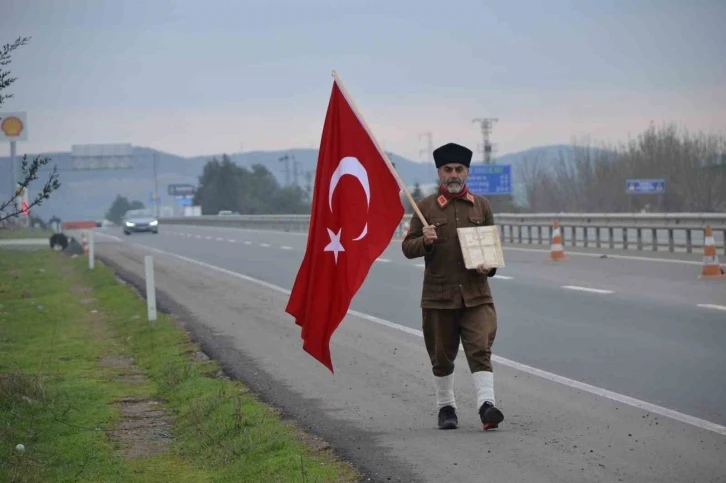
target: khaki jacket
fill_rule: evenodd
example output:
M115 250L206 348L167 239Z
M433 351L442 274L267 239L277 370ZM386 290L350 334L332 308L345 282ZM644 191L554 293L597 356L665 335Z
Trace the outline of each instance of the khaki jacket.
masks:
M425 219L436 228L437 240L427 247L423 241L422 223L415 212L410 222L410 229L402 244L403 254L410 259L423 257L425 262L421 302L421 308L453 309L464 306L469 307L493 302L487 278L495 275L496 269L491 269L488 275L480 275L474 270L466 270L456 228L495 224L491 206L486 198L468 193L463 197L450 199L440 192L422 199L417 204Z

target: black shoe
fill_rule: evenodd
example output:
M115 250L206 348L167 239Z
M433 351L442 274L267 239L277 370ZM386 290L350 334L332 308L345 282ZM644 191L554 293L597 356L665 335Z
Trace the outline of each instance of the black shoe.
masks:
M504 418L503 414L500 410L493 406L491 402L486 402L479 408L479 413L483 426L483 430L494 429L498 427L498 424L502 422Z
M456 429L458 426L458 420L455 409L451 406L448 405L443 407L439 410L438 419L438 425L439 429Z

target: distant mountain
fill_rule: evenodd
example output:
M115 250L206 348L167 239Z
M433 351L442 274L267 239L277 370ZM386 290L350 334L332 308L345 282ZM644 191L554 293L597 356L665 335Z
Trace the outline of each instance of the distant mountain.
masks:
M157 178L162 204L167 212L174 210L175 201L167 195L167 185L175 183L188 183L196 185L205 163L214 157L221 158L221 154L190 157L186 158L144 147L135 147L132 169L83 171L73 170L70 152L42 153L52 159L50 166L57 165L62 186L34 213L46 220L55 215L64 220L77 219L102 219L118 193L132 200L138 200L149 206L151 193L154 189L154 155L157 155ZM238 165L248 167L254 164L261 164L267 167L281 184L292 183L297 172L297 183L305 188L307 172L314 178L318 151L314 149L291 149L276 151L257 151L229 154L230 158ZM419 182L427 193L434 185L437 177L435 166L409 160L390 152L390 157L403 181L411 188ZM571 156L572 147L564 145L538 147L520 152L503 155L495 159L496 163L516 165L529 157L540 156L548 165L556 161L560 151L566 156ZM0 157L0 195L4 201L8 199L10 191L9 157ZM39 189L51 170L47 169L39 173L39 178L31 187L31 197L34 189ZM521 200L523 189L517 184L516 168L513 175L515 187L515 198ZM287 163L279 159L286 155L289 157L289 175L286 169Z

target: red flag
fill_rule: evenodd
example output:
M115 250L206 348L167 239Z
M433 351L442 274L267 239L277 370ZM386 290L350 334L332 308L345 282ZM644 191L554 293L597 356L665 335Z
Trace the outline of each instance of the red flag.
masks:
M329 348L330 338L349 309L350 303L367 276L372 265L389 244L405 213L400 197L400 185L336 81L333 85L323 130L317 165L309 231L306 252L294 284L286 310L302 328L303 349L333 371Z

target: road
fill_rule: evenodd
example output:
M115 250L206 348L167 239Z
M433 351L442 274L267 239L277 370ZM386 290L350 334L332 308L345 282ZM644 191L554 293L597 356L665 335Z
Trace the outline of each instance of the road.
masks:
M726 280L698 280L698 264L647 260L572 256L564 264L546 261L547 251L506 248L507 267L491 282L500 320L495 346L498 393L509 422L504 444L542 463L523 464L512 455L504 456L500 477L521 481L604 481L616 476L643 481L681 474L689 481L723 481L726 465L717 453L726 451L726 437L716 425L726 425L726 388L724 372L726 365ZM333 350L333 361L342 371L355 371L366 380L350 381L350 389L360 399L358 412L390 418L402 408L382 404L380 391L392 390L424 415L403 413L392 431L414 431L403 441L387 433L381 437L398 456L398 466L428 464L425 472L437 473L431 465L442 457L428 453L434 440L457 441L456 437L430 433L435 414L431 409L432 391L420 340L406 332L389 329L383 342L380 327L357 317L342 324L332 343L346 347L350 331L361 330L378 342L359 338L348 351ZM303 255L306 239L303 235L209 227L167 226L157 235L135 235L98 246L99 255L132 248L167 258L187 258L186 269L218 267L289 291ZM405 260L397 243L393 243L374 267L351 307L356 312L413 329L420 330L421 260ZM287 357L302 372L285 384L305 394L305 379L319 386L333 399L353 403L335 392L341 390L302 355L292 326ZM286 297L279 295L273 317L283 325L291 323L283 312ZM468 383L464 360L459 358L460 388L465 398ZM462 481L467 481L475 461L459 462ZM346 418L356 431L369 430L357 414ZM598 459L579 453L584 444L599 448ZM571 473L580 464L593 474L580 480ZM646 411L630 407L641 400L651 404ZM687 454L690 461L686 466L672 464ZM639 464L654 464L660 469L647 472ZM276 368L274 379L286 379L285 371ZM362 375L358 367L363 359L371 359ZM675 410L679 423L664 416ZM635 444L627 434L641 435ZM225 284L244 283L227 277ZM246 283L240 294L254 290ZM409 429L414 420L424 428ZM361 396L364 387L376 394ZM269 304L256 310L271 312ZM402 360L407 351L414 361ZM118 230L100 232L118 236ZM416 451L429 456L421 461ZM261 350L254 344L246 352ZM137 255L126 254L126 263ZM265 332L255 332L261 340Z

